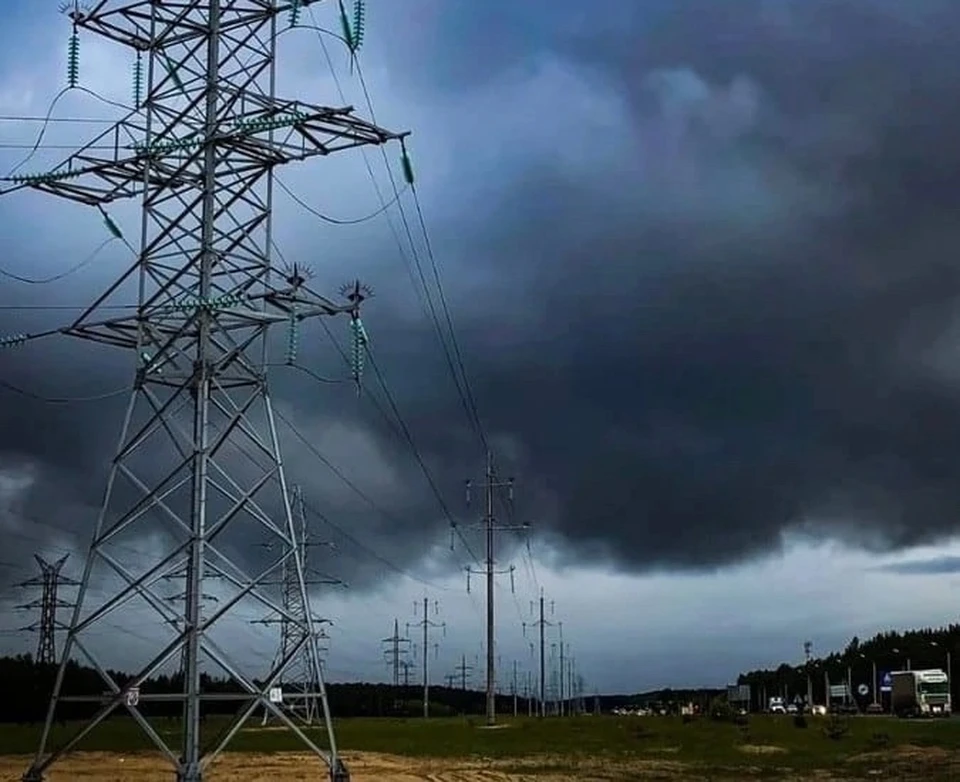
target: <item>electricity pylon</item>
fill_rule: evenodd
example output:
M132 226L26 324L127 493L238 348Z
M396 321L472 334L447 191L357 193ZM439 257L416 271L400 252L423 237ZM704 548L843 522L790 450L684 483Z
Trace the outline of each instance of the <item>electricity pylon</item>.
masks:
M496 554L495 537L497 531L518 530L529 530L530 524L512 525L498 524L495 515L495 498L497 489L507 488L509 504L513 499L513 477L503 481L497 477L494 466L492 453L488 451L486 458L485 480L480 487L484 492L485 504L484 517L481 525L485 533L486 545L485 568L480 571L474 571L467 567L467 592L471 591L469 578L471 573L484 575L486 580L486 721L491 727L496 721L496 676L495 609L494 604L496 575L509 573L511 580L511 591L514 591L514 565L503 571L496 571ZM472 482L467 480L467 504L470 504Z
M403 656L409 651L406 645L411 643L411 639L399 636L399 624L398 619L395 619L393 636L381 640L381 643L390 645L384 651L387 662L392 671L393 677L393 685L397 688L400 684L400 675L402 669L407 675L407 670Z
M531 622L530 626L539 627L539 698L540 704L538 716L542 718L547 715L546 684L545 641L545 628L554 624L545 618L545 600L543 590L541 586L539 601L539 617L537 621ZM526 629L528 625L524 621L523 626L524 637L526 637ZM554 604L551 600L551 615L553 614ZM533 606L531 602L531 613L533 613Z
M423 718L429 718L429 632L431 628L440 628L445 636L446 632L446 622L437 623L429 619L429 599L425 596L422 603L423 609L423 618L418 622L411 624L422 628L423 645L422 650L423 702ZM434 600L434 615L439 614L439 602ZM418 603L414 601L414 615L418 614ZM435 655L438 651L438 645L434 643ZM411 623L407 623L407 637ZM416 655L416 645L413 651Z
M319 715L315 671L322 667L322 657L313 660L313 653L322 654L327 647L307 643L303 637L307 625L306 614L310 609L309 604L303 600L297 569L293 566L292 558L286 557L281 568L280 580L276 582L263 582L280 585L282 612L254 621L255 624L280 624L280 639L273 665L277 665L289 655L292 649L300 649L277 682L274 692L279 688L279 692L275 699L288 713L296 717L305 725L312 725ZM309 540L304 497L301 486L295 485L292 490L291 505L296 516L295 543L306 587L317 585L344 585L341 580L313 573L308 566L308 551L310 547L325 544ZM329 621L316 616L312 617L314 626L328 625ZM317 641L321 642L329 638L321 626L317 633ZM270 710L264 709L261 726L269 722ZM270 542L264 545L269 550L275 546Z
M260 705L269 710L325 763L335 781L350 777L337 754L311 611L290 620L301 625L301 639L258 685L213 633L239 618L238 604L253 600L271 611L285 612L263 584L287 562L294 568L302 601L309 603L266 374L269 326L320 316L349 316L357 344L366 340L358 315L366 290L357 282L340 303L312 291L296 265L280 274L272 258L273 171L278 167L351 148L404 138L352 116L351 111L276 97L278 17L298 4L273 0L96 0L66 8L73 26L68 73L71 87L78 81L78 32L87 31L128 47L135 58L135 107L120 121L51 171L14 177L5 193L28 187L98 209L116 237L123 232L105 210L116 200L140 198L141 214L135 262L71 324L54 331L131 350L136 364L133 388L86 563L37 755L23 780L41 782L44 772L117 708L125 708L175 769L178 782L201 782L206 768ZM162 642L128 682L118 683L84 636L96 634L108 613L135 598L159 614L158 630L173 626L174 638ZM101 707L73 738L49 754L48 745L68 659L75 652L97 670L109 694L97 699ZM329 747L322 749L268 695L303 646L310 646ZM143 682L182 655L184 661L183 718L179 747L170 747L138 704L168 694L140 694ZM201 685L201 667L216 666L239 687L237 715L224 734L208 747L201 747ZM266 532L285 546L276 559L245 568L234 558L255 531ZM185 567L185 598L180 612L155 592L158 580ZM148 531L155 541L165 532L165 551L124 558L119 539L142 541ZM201 619L202 588L209 574L220 575L223 589L217 609ZM106 308L127 308L113 317Z
M58 596L59 586L78 586L79 582L63 575L61 571L69 555L65 555L51 564L38 555L33 555L41 570L41 575L23 582L17 585L26 588L39 586L42 590L40 598L17 607L24 610L40 609L39 621L21 629L38 633L38 642L36 656L36 662L40 664L56 664L55 632L57 628L63 629L63 624L57 620L57 609L74 607L74 603L67 602Z

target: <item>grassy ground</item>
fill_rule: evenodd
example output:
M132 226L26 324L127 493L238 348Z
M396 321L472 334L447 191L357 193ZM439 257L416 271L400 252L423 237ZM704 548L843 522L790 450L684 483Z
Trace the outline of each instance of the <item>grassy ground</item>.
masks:
M489 759L505 774L544 775L595 762L609 768L656 761L711 778L784 777L784 773L817 770L841 772L844 779L868 776L901 779L960 779L960 719L937 721L905 721L882 717L863 717L846 720L847 732L838 739L824 735L825 718L810 719L806 729L797 728L790 717L752 717L747 727L701 719L687 724L679 718L592 717L539 720L505 718L503 728L486 729L482 719L393 720L389 719L340 720L336 724L339 746L346 753L378 753L424 759ZM84 750L129 753L151 748L133 721L118 718L101 727L79 747ZM250 727L234 739L229 748L232 752L271 753L303 750L294 736L284 729ZM6 725L0 727L0 755L25 754L36 748L38 727ZM177 722L157 724L165 739L176 745ZM212 739L225 725L212 719L206 725L207 739ZM70 728L56 730L54 741L59 742Z

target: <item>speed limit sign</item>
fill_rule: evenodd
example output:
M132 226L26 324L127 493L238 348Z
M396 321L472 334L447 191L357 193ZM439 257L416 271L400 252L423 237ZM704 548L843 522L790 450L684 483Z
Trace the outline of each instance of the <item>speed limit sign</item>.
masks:
M868 685L864 684L859 684L857 691L860 696L867 696L869 693L869 689Z

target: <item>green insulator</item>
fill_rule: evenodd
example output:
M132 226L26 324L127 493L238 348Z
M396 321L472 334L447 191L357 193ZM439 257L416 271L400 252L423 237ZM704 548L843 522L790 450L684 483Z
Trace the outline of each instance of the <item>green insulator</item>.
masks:
M299 324L295 310L291 312L288 328L288 335L286 357L286 363L293 364L296 362L299 338Z
M359 384L364 370L364 350L367 343L367 336L362 323L358 316L351 320L352 345L351 346L351 367L353 379Z
M67 74L69 87L77 87L79 79L79 36L74 32L71 36L68 43Z
M351 48L355 51L359 49L363 42L364 31L365 27L365 5L364 0L354 0L353 39Z
M137 109L141 108L143 83L143 67L141 53L137 51L137 58L133 66L133 93L134 107Z
M352 50L355 50L354 41L354 37L350 22L345 9L341 0L339 7L341 24L343 35L348 47Z
M119 228L110 217L109 215L104 212L103 215L104 221L111 234L117 239L123 239L123 235Z
M407 184L411 186L414 184L414 171L404 143L401 140L401 161L404 178Z

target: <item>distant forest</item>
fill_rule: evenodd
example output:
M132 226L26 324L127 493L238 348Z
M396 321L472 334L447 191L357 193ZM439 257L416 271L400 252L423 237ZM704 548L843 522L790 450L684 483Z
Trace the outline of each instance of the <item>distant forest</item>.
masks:
M881 701L880 682L886 672L911 669L939 668L950 674L954 655L960 648L960 624L937 629L928 628L903 632L889 631L864 641L854 637L843 651L820 657L811 656L809 662L805 661L803 646L798 646L798 662L792 664L784 663L775 669L751 671L740 675L738 683L751 685L754 710L770 697L779 696L791 701L797 696L805 696L810 682L814 703L825 704L827 683L841 685L850 682L853 696L862 706L872 701L876 687L877 698ZM950 675L951 695L956 698L960 691ZM856 691L863 685L869 692L862 696Z
M873 697L871 682L875 666L878 680L886 672L911 668L952 668L952 654L960 649L960 624L944 628L882 633L864 642L854 637L843 651L802 662L803 648L798 649L798 664L784 663L774 669L751 671L740 675L736 683L751 685L754 710L762 707L768 697L777 695L789 699L806 694L809 680L815 702L824 704L827 684L852 683L854 692L861 683L871 688L866 701ZM57 667L37 664L30 654L0 658L0 681L6 697L0 701L0 722L30 723L44 720ZM417 716L422 713L422 687L359 682L327 684L331 708L336 717ZM690 702L705 706L724 690L666 689L638 694L585 697L583 707L591 713L597 705L604 713L619 707L659 705L669 709ZM430 686L431 715L437 716L478 715L484 713L486 699L482 691L438 686ZM95 670L70 662L65 675L63 691L64 696L87 696L104 694L106 688ZM178 676L157 676L141 685L141 694L178 692L182 685ZM58 717L65 721L91 715L97 706L88 702L64 702L58 709ZM142 712L157 716L179 716L179 704L169 701L140 702ZM235 693L240 690L232 682L203 675L203 691L210 693ZM205 701L204 707L208 714L235 713L237 701ZM513 713L513 696L498 695L497 706L499 713ZM122 686L131 676L112 670L108 673ZM520 714L528 713L527 700L517 697L517 707ZM955 698L960 691L951 679L951 688Z

